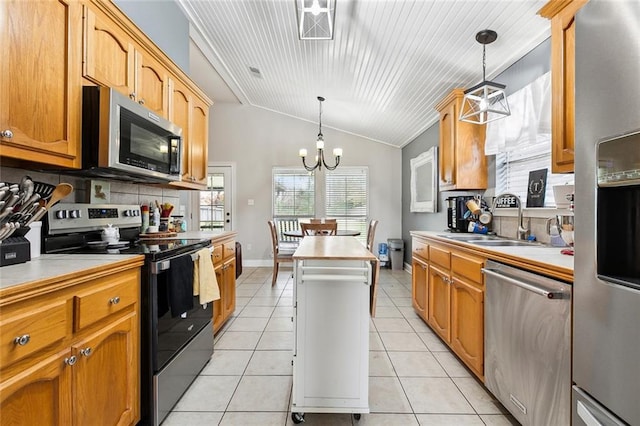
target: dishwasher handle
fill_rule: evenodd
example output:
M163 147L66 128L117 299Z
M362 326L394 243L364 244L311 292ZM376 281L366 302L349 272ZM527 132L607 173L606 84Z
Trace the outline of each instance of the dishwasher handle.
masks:
M485 274L505 281L509 283L524 289L532 292L538 295L551 299L560 299L564 298L564 293L560 291L550 291L528 283L510 277L500 272L499 270L486 268L482 268L481 271Z

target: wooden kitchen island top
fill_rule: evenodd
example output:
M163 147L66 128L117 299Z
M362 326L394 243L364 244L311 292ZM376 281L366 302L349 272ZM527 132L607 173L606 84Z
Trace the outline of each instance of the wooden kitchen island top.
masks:
M362 245L356 238L347 236L305 236L300 243L296 251L293 255L293 259L297 259L350 260L368 260L373 261L377 258Z

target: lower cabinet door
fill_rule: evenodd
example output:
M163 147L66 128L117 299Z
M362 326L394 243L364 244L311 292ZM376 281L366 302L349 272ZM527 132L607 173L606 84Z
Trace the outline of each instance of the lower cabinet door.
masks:
M458 279L453 279L451 290L451 346L456 353L479 377L483 378L483 370L484 348L483 343L484 337L483 332L484 328L483 289Z
M72 381L75 392L75 425L133 425L138 418L139 404L137 399L139 384L139 355L138 344L134 339L138 318L134 312L113 322L72 347L72 354L77 357L77 362L73 369Z
M428 274L429 277L428 282L428 322L437 333L449 344L450 340L450 281L449 274L440 270L432 265L429 265Z
M235 258L230 261L227 261L224 266L224 276L223 283L225 295L224 302L224 316L225 320L230 317L233 313L235 309L236 293L235 295L235 282L236 262Z
M217 283L218 283L220 294L220 299L213 301L213 323L214 333L218 331L221 327L224 322L224 310L225 288L223 284L223 265L221 264L214 268Z
M427 275L428 265L425 263L415 259L413 259L412 264L412 304L416 312L426 321L428 321L428 291L427 282L428 278Z
M34 365L0 382L0 425L31 425L35 426L62 425L72 425L72 399L70 382L72 366L65 363L71 356L71 351L67 349L49 357Z

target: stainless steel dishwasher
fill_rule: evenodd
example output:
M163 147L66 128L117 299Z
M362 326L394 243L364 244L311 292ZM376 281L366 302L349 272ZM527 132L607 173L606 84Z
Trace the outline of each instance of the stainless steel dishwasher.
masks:
M488 260L484 269L486 290L485 297L485 385L513 415L523 425L549 425L558 426L570 424L571 401L571 285L566 283Z

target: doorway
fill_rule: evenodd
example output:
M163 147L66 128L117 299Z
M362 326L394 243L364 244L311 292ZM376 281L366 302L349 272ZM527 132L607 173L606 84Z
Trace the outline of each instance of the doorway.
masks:
M233 229L232 198L233 193L232 189L232 166L208 166L207 189L198 192L197 198L199 217L199 230L206 231L230 231Z

